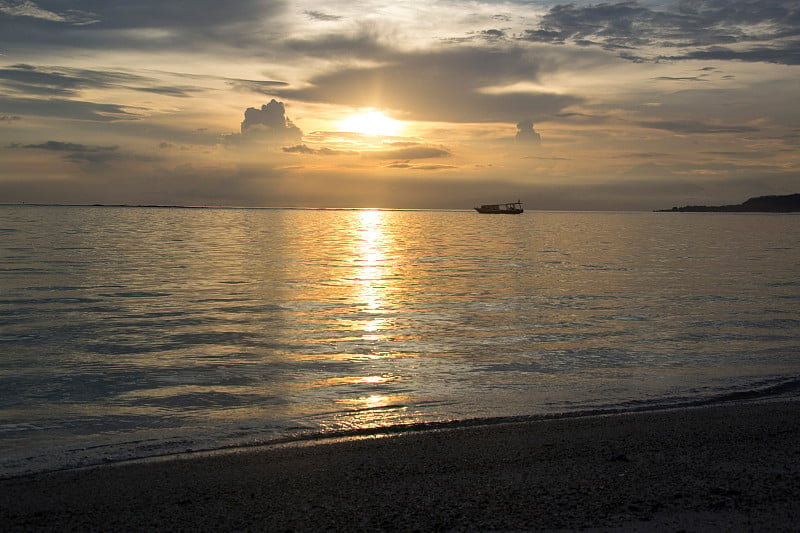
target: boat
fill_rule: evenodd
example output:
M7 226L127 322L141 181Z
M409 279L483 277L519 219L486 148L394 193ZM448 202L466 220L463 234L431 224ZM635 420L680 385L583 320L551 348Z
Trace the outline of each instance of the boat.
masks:
M523 213L522 203L519 199L519 201L502 204L485 204L474 208L478 213L487 214L519 214Z

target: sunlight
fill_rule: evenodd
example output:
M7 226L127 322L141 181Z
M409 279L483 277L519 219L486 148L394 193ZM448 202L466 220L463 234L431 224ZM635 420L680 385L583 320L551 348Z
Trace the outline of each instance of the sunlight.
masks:
M371 136L381 136L379 135L392 136L397 135L403 130L403 123L387 116L382 112L372 109L366 111L357 113L338 123L338 127L340 131L358 133Z
M366 306L366 312L377 313L381 312L383 305L383 287L385 252L386 243L383 228L383 212L376 210L364 210L359 213L360 231L361 240L359 244L359 252L357 259L359 266L357 277L360 283L360 295ZM379 331L382 320L376 317L372 324L367 325L364 330L370 332Z

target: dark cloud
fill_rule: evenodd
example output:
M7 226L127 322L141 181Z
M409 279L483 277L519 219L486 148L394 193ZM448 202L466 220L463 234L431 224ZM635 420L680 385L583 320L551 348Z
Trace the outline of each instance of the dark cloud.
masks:
M736 50L719 46L693 51L682 55L666 56L662 59L678 60L682 59L705 60L732 60L792 65L800 65L800 40L783 43L779 43L771 47L763 46L758 46L745 50Z
M155 86L153 87L143 87L133 89L142 92L147 92L166 96L182 98L186 98L198 93L205 92L205 89L196 87L178 86Z
M342 17L336 15L332 15L324 13L319 11L313 10L308 10L303 13L313 20L324 21L333 21L340 20Z
M76 9L71 9L51 11L38 5L30 0L13 0L0 2L0 16L29 18L44 21L78 26L96 23L97 19L92 13L83 11ZM46 5L53 2L44 2L40 1L39 5Z
M97 152L118 150L118 146L90 146L85 144L54 141L49 141L39 144L31 144L20 146L21 148L36 149L55 151L86 152Z
M495 29L486 30L482 31L479 35L485 39L490 41L501 40L507 37L506 33L502 30Z
M537 145L541 144L541 135L535 131L533 122L529 120L525 120L517 123L517 133L515 137L515 141L520 144Z
M643 127L668 131L680 134L717 134L740 133L754 133L760 130L754 127L742 125L728 125L712 124L689 120L675 121L664 121L650 121L640 122L639 125Z
M523 92L492 94L485 92L486 87L507 85L519 82L536 80L541 73L553 67L540 54L520 48L450 47L426 52L396 53L391 57L386 57L382 65L373 67L352 67L319 75L311 79L308 87L276 90L277 95L297 100L401 110L410 120L466 122L516 122L520 114L538 118L558 113L564 108L580 101L577 97L561 94Z
M283 138L298 138L303 134L286 116L284 103L272 99L269 103L261 106L260 110L255 108L248 108L245 112L245 118L241 125L241 131L243 135L266 133L272 136Z
M758 159L766 159L774 157L776 154L770 151L755 151L747 150L745 151L706 151L700 152L701 154L715 156L720 156L726 158L743 159L747 160Z
M9 67L0 69L0 84L11 90L29 95L68 96L77 95L79 90L89 88L104 88L146 81L151 81L147 78L119 72L107 71L97 71L67 68L41 68L25 64L18 64Z
M698 82L702 82L709 81L700 76L676 77L667 76L660 76L658 77L652 78L659 81L685 81Z
M0 95L0 112L10 112L27 115L106 122L118 120L126 120L136 119L140 116L132 112L126 106L115 104L107 104L54 98L44 99L7 97Z
M249 44L264 43L269 33L264 31L264 22L283 13L286 6L286 0L229 0L222 2L215 0L195 0L191 2L154 0L78 0L67 2L60 0L18 0L0 3L0 23L3 27L5 45L17 46L51 44L57 44L63 47L84 47L162 49L166 46L173 48L215 50L221 45L240 47ZM158 30L155 32L122 32L118 30Z
M671 154L659 152L632 152L619 155L617 158L622 159L659 159L673 157L673 155Z
M272 143L298 143L302 137L302 132L286 115L284 104L273 99L268 104L262 105L260 109L252 107L246 109L244 119L241 124L241 134L231 135L227 137L228 142L254 141Z
M76 162L82 162L101 163L122 158L121 154L118 151L118 146L95 146L78 143L55 141L51 140L40 144L12 145L11 148L35 149L58 152L65 152L64 159Z
M282 151L288 153L295 153L313 155L323 155L327 156L340 155L355 155L359 152L352 151L334 150L326 147L315 149L316 148L311 148L304 144L282 148Z
M330 33L316 36L311 39L288 39L283 43L289 51L315 57L339 59L343 56L349 56L378 59L394 55L394 50L382 42L380 30L366 24L361 24L355 32L343 33Z
M74 97L80 95L81 91L88 89L124 88L175 97L186 97L206 90L196 86L165 86L155 79L118 71L102 71L61 67L40 67L24 64L19 64L0 69L0 85L11 93L20 94L27 98L31 96L64 97Z
M279 81L257 80L229 79L225 82L235 90L245 92L249 92L267 95L274 94L274 87L288 87L288 83Z
M449 151L441 148L426 146L414 146L416 147L398 148L398 149L369 152L364 153L363 156L371 159L390 159L407 161L417 159L437 158L448 157L451 155Z
M443 170L448 169L459 168L452 165L413 165L409 167L415 170L430 171Z
M639 50L638 54L622 53L623 58L637 59L647 55L654 59L662 55L645 51L645 47L696 49L685 54L677 54L674 58L717 59L732 59L790 64L797 64L797 44L786 45L777 40L800 36L800 5L794 0L699 0L692 2L676 0L662 10L633 1L587 5L566 4L553 6L536 28L527 30L523 38L529 41L562 44L568 42L585 46L599 46L609 50ZM754 47L750 49L711 48L753 43Z
M404 169L426 171L431 171L451 169L458 168L458 167L451 165L416 165L406 162L397 162L385 166L385 168L398 169Z

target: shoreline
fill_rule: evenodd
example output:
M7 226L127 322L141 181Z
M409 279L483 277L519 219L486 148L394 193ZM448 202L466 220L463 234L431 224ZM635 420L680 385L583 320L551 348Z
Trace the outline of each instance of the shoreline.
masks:
M730 404L741 401L763 401L800 399L800 378L784 379L763 382L757 387L735 390L707 397L690 398L666 398L652 402L648 401L626 405L597 406L581 410L523 415L494 416L458 419L433 420L424 422L402 423L380 426L324 431L313 431L294 433L249 442L207 447L187 446L182 449L164 450L151 454L128 456L103 455L92 460L85 456L78 462L66 462L56 466L11 470L0 472L0 481L10 479L62 472L77 471L103 466L157 461L250 451L273 447L315 445L350 440L386 437L401 434L522 423L532 423L550 420L644 413Z
M748 530L795 531L800 518L800 402L796 399L763 399L757 402L727 403L656 410L528 420L318 440L156 458L0 479L0 520L6 531L179 529L274 530L548 530L594 528L604 531Z

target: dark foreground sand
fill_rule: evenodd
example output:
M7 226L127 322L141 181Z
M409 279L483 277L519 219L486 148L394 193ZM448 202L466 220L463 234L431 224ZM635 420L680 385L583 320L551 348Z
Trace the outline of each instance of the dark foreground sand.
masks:
M422 432L354 441L260 449L202 457L186 457L154 462L122 464L0 481L0 531L54 530L223 530L333 530L337 531L412 530L570 530L586 528L599 531L800 531L800 401L777 401L620 415L562 419Z

